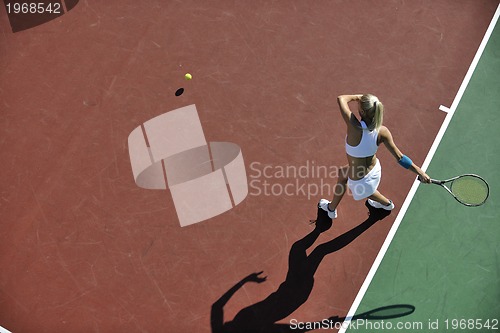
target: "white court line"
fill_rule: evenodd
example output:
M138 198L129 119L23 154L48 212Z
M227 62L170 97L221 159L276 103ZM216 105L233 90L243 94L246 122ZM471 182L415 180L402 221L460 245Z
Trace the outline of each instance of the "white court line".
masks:
M383 244L368 274L355 299L338 333L344 333L347 329L352 318L355 314L359 305L365 294L389 246L392 241L397 230L415 194L420 182L415 180L402 206L400 211ZM500 15L500 4L497 9L472 62L455 98L437 135L421 168L425 171L428 167L435 153L454 114L468 84L497 22Z
M440 105L439 107L439 111L440 110L444 112L448 113L450 112L450 108L446 107L447 106Z
M0 326L0 333L13 333L11 332Z

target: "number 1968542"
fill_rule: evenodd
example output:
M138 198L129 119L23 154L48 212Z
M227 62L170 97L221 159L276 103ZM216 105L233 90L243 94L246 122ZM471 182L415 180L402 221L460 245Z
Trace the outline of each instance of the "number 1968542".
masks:
M54 3L8 3L6 4L7 12L17 14L40 14L44 13L61 14L61 4L57 2Z

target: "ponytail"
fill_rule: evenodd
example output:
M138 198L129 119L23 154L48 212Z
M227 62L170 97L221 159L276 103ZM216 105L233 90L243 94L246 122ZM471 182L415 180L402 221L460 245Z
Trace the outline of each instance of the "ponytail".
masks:
M360 101L361 107L368 115L372 117L372 119L369 127L370 131L375 129L378 130L382 125L384 108L383 104L379 101L377 97L371 94L366 94L361 97Z
M383 104L379 101L375 101L377 102L374 102L375 111L373 119L374 128L378 130L382 125L383 119L383 114L384 108Z

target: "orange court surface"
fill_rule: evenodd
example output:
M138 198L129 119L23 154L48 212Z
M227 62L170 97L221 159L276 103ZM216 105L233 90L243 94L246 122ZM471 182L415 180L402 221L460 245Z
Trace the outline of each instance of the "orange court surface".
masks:
M0 326L13 333L146 332L199 333L226 332L213 321L230 322L239 311L272 296L294 268L292 245L300 240L309 241L320 198L331 199L337 168L346 164L344 145L346 130L335 98L342 94L373 93L385 104L384 124L389 127L400 149L421 165L446 115L438 107L452 102L499 2L491 0L344 0L212 1L108 0L52 1L61 4L61 14L40 18L32 13L33 25L12 13L14 1L5 0L0 12ZM297 290L303 299L276 297L267 309L285 314L265 332L283 332L292 319L305 322L346 316L416 176L400 167L384 147L378 153L383 172L380 189L396 203L396 209L381 221L370 220L366 206L346 194L331 228L317 237L306 253L311 254L316 246L337 238L339 248L320 258L309 291ZM199 183L181 198L172 188L154 189L137 186L129 136L137 128L139 150L147 157L153 147L147 121L187 106L195 120L189 129L181 120L171 127L172 153L196 132L200 135L188 147L210 147L209 154L216 154L216 142L232 143L219 151L232 163L224 168L211 165L228 184L211 198L212 183ZM229 199L220 209L203 201L230 193ZM246 277L268 277L264 282L237 283ZM156 177L163 180L166 161L159 162ZM189 173L191 165L179 163L176 171ZM249 190L237 192L232 180ZM242 169L247 182L241 182ZM202 215L213 207L214 213Z

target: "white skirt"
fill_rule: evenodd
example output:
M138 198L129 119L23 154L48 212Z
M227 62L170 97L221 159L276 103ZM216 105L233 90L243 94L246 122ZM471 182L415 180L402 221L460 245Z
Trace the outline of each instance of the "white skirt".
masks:
M349 178L347 183L350 190L355 200L361 200L366 198L372 195L377 189L379 185L381 178L381 166L379 160L377 159L376 163L372 170L361 179L359 180L352 180Z

